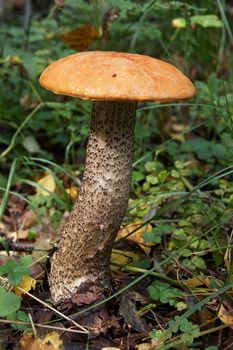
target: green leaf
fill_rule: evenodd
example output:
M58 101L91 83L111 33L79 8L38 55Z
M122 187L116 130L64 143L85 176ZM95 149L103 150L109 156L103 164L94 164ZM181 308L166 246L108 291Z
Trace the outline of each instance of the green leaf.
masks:
M149 175L147 176L146 177L147 182L148 182L153 185L154 185L158 184L158 180L157 176Z
M32 259L32 255L26 255L22 257L21 257L19 261L20 265L27 267L32 264L33 260Z
M18 296L11 292L7 292L4 288L0 286L0 317L5 317L11 314L16 311L20 308L20 300Z
M208 15L200 15L192 16L190 17L190 21L192 25L198 25L204 28L222 28L223 26L223 22L215 15L210 14ZM188 25L187 24L185 19L181 17L182 18L176 18L172 20L172 24L174 28L177 28L181 29L186 27Z
M23 55L22 60L24 68L25 68L29 75L30 79L35 80L36 78L37 73L36 70L36 64L37 60L36 56L27 52L27 54Z
M186 248L181 251L181 256L188 257L190 257L192 255L192 251L189 249Z
M189 332L192 331L195 326L191 323L193 322L190 322L186 319L185 319L180 326L180 329L181 331L187 333L185 332Z
M142 237L145 243L151 242L152 243L160 243L161 241L161 236L164 235L172 233L174 231L174 227L170 225L159 225L152 230L153 231L145 232L143 233Z
M176 298L181 296L181 291L176 288L173 288L167 283L159 281L156 281L150 285L147 290L148 290L149 294L152 299L157 301L158 300L162 303L168 303L172 306L174 306L176 302Z
M7 319L12 320L24 322L30 322L30 320L28 316L24 311L20 310L18 311L13 313L7 316ZM28 326L27 325L12 323L11 327L17 330L24 330L28 328Z
M145 177L141 172L137 171L133 171L132 176L132 183L137 183L145 178Z
M156 162L154 161L150 161L146 163L145 166L146 171L150 173L151 172L156 171Z
M151 338L159 340L163 338L164 332L161 330L151 330L153 331L149 332L149 334Z
M179 302L175 303L175 306L178 311L181 311L187 309L187 304L183 302Z
M174 231L174 227L170 225L164 224L159 224L161 225L157 225L156 228L153 229L153 232L163 235L167 235L172 233Z
M0 275L2 275L10 273L17 265L16 261L12 259L8 260L6 264L0 267Z
M153 231L145 232L142 234L142 237L145 243L151 242L152 243L160 243L161 241L161 236L156 234L153 229Z
M194 24L202 26L204 28L214 27L215 28L219 28L223 27L223 25L222 21L218 19L219 18L215 15L211 15L212 14L208 15L202 15L192 16L191 19L191 23Z
M0 267L0 275L7 275L10 284L17 285L21 280L24 276L29 274L28 266L32 263L32 257L31 255L27 255L20 258L18 262L16 260L12 259L8 260L6 264Z
M195 256L191 258L191 263L192 263L199 269L207 269L206 263L205 263L204 259L198 256Z
M27 276L29 272L27 268L27 267L18 265L20 266L16 266L13 270L10 271L8 275L8 279L10 284L15 285L19 284L19 283L26 274Z
M173 27L179 29L177 28L181 29L186 27L186 22L184 18L174 18L172 21L172 25Z
M187 239L187 235L184 231L183 229L175 229L172 235L173 238L179 241L186 241Z
M192 140L185 142L181 145L181 151L184 152L192 153L196 154L199 159L202 160L207 160L212 157L227 159L229 158L229 153L227 149L224 145L210 141L208 141L198 137Z

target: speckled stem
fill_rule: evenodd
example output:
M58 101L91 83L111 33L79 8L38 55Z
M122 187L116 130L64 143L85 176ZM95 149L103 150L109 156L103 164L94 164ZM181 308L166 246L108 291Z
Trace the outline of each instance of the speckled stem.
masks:
M125 214L129 196L133 154L134 128L136 109L136 103L132 102L100 101L94 101L92 110L91 129L88 144L85 170L80 193L68 220L61 229L58 247L51 260L50 284L53 301L59 302L69 299L76 293L80 285L92 281L96 281L105 288L110 287L110 255L115 238Z

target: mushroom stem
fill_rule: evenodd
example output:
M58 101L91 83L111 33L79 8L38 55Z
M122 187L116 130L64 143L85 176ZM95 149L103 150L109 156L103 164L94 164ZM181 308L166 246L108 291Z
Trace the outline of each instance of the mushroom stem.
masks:
M65 225L61 228L58 245L58 249L53 255L51 261L50 283L52 296L55 303L72 298L82 284L96 281L105 288L110 288L110 257L115 238L125 214L128 202L132 168L134 132L134 127L137 103L133 102L105 101L93 101L91 127L87 151L86 164L81 189L76 203Z

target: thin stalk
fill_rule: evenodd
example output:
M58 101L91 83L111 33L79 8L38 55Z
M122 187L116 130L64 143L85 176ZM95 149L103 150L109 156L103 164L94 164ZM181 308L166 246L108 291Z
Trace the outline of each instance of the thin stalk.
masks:
M68 328L54 326L39 324L34 323L34 326L39 328L55 330L60 331L63 333L65 332L76 333L83 334L87 334L87 332L86 331L82 331ZM14 320L4 319L0 319L0 324L12 324L23 325L30 326L31 324L30 322L26 322Z
M89 333L87 329L82 326L69 317L60 312L53 307L48 304L44 302L38 298L27 292L23 289L21 287L17 286L16 288L20 290L21 292L25 294L31 298L35 300L44 306L60 316L70 322L75 326L80 329L87 334Z
M30 120L38 111L44 104L45 103L40 103L40 104L36 106L30 114L29 114L18 128L14 134L11 141L9 146L0 154L0 159L4 158L7 154L11 151L15 144L15 142L19 134L25 126Z

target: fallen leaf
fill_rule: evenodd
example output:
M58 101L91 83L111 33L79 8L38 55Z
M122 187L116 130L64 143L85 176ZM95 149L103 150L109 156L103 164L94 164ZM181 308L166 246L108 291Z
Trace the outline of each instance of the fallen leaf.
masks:
M36 223L37 219L36 215L34 211L30 209L31 210L28 210L24 211L19 220L19 227L20 227L24 230L26 230L30 228Z
M149 254L151 249L151 248L154 244L150 242L145 243L143 237L143 233L152 231L152 226L149 224L142 227L135 232L130 233L134 231L144 223L140 221L133 224L128 225L123 228L118 232L117 236L117 240L120 238L125 238L125 236L127 240L132 242L135 243L140 246L143 251Z
M222 304L219 310L218 316L221 321L226 325L229 326L233 326L233 311L231 308L228 312L227 310Z
M195 289L193 288L201 286L205 284L209 285L209 278L204 276L200 276L196 277L193 277L188 279L182 282L184 283L184 284L188 286L192 289Z
M70 197L72 201L75 201L78 195L78 188L74 186L70 186L72 187L66 189L66 191Z
M89 24L86 24L82 26L82 27L68 31L59 35L59 38L64 42L69 45L69 47L78 52L86 50L90 45L92 42L96 40L99 36L99 31L93 25Z
M55 332L50 332L46 334L43 340L44 343L49 343L56 349L60 349L63 343L61 339L60 338L59 334Z
M33 334L29 333L30 334L25 334L20 340L20 350L62 350L63 348L63 343L59 336L59 334L55 332L48 332L42 339L40 338L35 338Z
M121 298L119 311L120 315L124 318L125 322L129 325L135 330L139 332L146 332L147 330L146 323L144 319L136 315L137 314L136 303L131 300L126 296L123 295Z
M127 252L115 249L112 250L111 259L111 270L115 272L119 272L120 271L122 267L131 263L139 260L139 256L136 254L132 252Z
M104 295L103 288L95 283L96 282L88 282L90 283L81 284L79 288L78 288L76 293L73 297L71 301L77 305L83 305L83 304L87 305L94 304L92 303L102 300L100 299L104 299Z
M31 290L31 289L35 289L36 284L36 280L35 279L27 275L23 277L19 284L19 285L14 288L14 293L20 297L21 297L23 293L18 287L19 287L25 291L27 292Z
M38 184L43 187L41 188L37 188L37 195L46 196L47 196L51 193L48 192L54 192L56 188L56 185L53 176L50 174L46 174L41 178L39 179Z
M21 239L22 240L26 239L28 236L28 230L20 230L16 232L15 231L11 232L9 232L7 234L7 238L9 239L13 239L11 240L16 241Z

